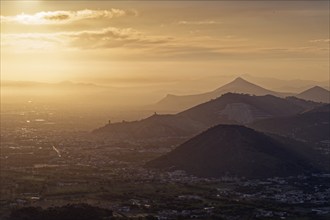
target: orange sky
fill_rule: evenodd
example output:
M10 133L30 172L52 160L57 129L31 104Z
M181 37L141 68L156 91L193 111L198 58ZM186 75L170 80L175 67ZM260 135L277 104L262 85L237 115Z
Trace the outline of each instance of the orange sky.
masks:
M132 1L1 1L1 80L22 80L54 82L68 80L101 83L115 86L152 84L166 86L166 84L206 77L247 74L285 79L311 79L320 81L329 80L329 1L269 1L265 2L259 1L209 1L168 1Z

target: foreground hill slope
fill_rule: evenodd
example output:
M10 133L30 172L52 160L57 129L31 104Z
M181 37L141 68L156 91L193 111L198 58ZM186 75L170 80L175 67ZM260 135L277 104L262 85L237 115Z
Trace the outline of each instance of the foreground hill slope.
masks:
M269 95L263 96L253 96L245 94L239 94L227 93L218 98L199 105L175 115L160 115L156 114L145 119L139 121L115 123L106 125L94 131L97 134L103 134L115 138L141 138L182 137L182 136L189 137L218 124L245 124L253 122L257 120L274 117L287 116L297 114L318 105L312 102L307 102L303 100L298 101L290 99L285 99Z
M221 177L225 175L250 178L265 178L279 176L288 176L314 172L318 170L311 161L315 161L314 154L311 149L288 141L278 140L274 138L246 127L235 125L218 125L200 134L181 145L168 154L147 163L147 167L169 170L185 170L187 173L202 177Z

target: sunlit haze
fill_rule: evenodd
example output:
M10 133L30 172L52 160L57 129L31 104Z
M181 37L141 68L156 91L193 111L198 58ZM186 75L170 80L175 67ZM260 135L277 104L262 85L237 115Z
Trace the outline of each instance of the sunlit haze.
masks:
M12 80L54 82L69 80L81 82L90 82L115 86L128 86L155 85L161 88L170 83L175 83L222 75L236 76L247 74L285 79L306 79L320 81L329 80L329 20L328 1L245 1L241 2L237 1L177 1L135 1L131 2L105 1L1 1L1 80Z
M330 27L329 0L255 0L211 0L145 0L102 0L98 1L54 0L1 0L0 152L0 220L7 220L192 220L221 219L225 220L268 219L322 220L330 219L330 81L329 63Z

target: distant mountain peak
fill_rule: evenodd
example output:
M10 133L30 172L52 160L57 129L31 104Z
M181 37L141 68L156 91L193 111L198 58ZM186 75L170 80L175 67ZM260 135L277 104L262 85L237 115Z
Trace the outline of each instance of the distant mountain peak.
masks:
M310 90L323 90L321 91L327 90L320 86L315 86L309 89Z
M233 93L244 93L248 94L261 95L269 94L274 95L278 95L277 93L266 89L259 86L255 84L248 81L241 77L237 77L232 81L215 90L216 93L235 92Z
M232 81L212 91L204 93L179 96L181 95L168 95L156 104L156 109L159 110L176 110L174 111L180 110L180 111L188 109L192 107L216 98L220 96L229 92L231 93L248 94L260 96L267 95L271 95L281 97L282 94L266 89L260 86L250 82L241 77L237 77Z
M313 92L329 92L328 90L320 86L316 85L317 86L314 86L300 93L301 94Z
M315 86L311 88L304 91L297 95L298 98L301 98L307 100L311 100L319 102L328 103L330 102L330 91L322 87L318 86Z
M238 77L234 79L233 82L248 82L248 81L241 77Z
M253 84L241 77L238 77L236 78L232 81L228 84Z

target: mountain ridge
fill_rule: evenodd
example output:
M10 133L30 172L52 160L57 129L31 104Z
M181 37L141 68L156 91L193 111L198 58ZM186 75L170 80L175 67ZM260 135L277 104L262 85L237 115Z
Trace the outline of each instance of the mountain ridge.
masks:
M293 115L316 107L317 103L300 100L303 104L296 104L297 101L292 101L288 99L281 98L270 95L260 96L253 96L245 94L226 93L220 97L194 107L176 114L164 115L156 115L137 121L108 124L93 131L96 134L100 134L115 138L117 137L126 138L136 138L140 139L149 138L172 137L185 136L189 137L218 124L247 124L257 120L273 117Z
M281 97L283 94L273 91L269 90L257 85L247 81L241 77L237 77L232 81L212 91L198 94L186 95L181 95L167 94L163 99L156 103L154 107L157 109L166 110L183 110L188 109L194 106L208 101L229 92L236 93L241 93L255 95L264 95L268 94Z

